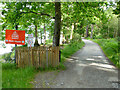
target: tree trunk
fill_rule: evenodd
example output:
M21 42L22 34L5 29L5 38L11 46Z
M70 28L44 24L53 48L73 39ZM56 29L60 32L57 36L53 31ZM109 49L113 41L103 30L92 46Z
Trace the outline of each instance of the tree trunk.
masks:
M88 36L88 24L86 27L86 39Z
M91 35L90 37L92 40L93 36L93 24L91 24Z
M63 32L61 32L60 39L60 44L62 44L63 40Z
M44 24L44 46L46 43L46 33L45 26L45 22Z
M108 33L106 34L108 34L107 38L109 38L109 24L108 27Z
M51 41L53 34L52 36L52 31L50 29L49 36L49 43L51 43Z
M75 32L77 27L75 22L74 24L74 32Z
M40 41L41 39L41 45L42 43L42 31L40 31L40 39L41 37Z
M118 25L118 28L116 32L115 37L120 37L120 31L118 31L119 27Z
M83 32L83 38L84 36L84 30Z
M71 40L72 38L74 27L74 23L72 23L72 26L70 38Z
M55 26L54 31L53 42L53 46L59 46L60 37L61 23L61 3L59 2L55 2Z
M62 37L63 35L62 39L63 37L62 44L66 43L65 42L65 35L63 33Z
M35 47L40 45L38 43L37 32L37 25L35 25L35 41L34 45Z

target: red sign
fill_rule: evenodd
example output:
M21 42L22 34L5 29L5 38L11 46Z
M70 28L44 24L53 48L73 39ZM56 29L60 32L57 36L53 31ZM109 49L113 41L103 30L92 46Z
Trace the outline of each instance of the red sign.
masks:
M5 42L8 44L18 44L25 45L25 31L15 30L6 30Z

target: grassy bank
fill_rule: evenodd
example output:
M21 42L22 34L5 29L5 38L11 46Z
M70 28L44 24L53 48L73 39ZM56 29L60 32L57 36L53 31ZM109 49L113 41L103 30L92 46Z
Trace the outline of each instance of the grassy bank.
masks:
M119 58L120 53L118 51L118 40L116 39L93 39L95 40L91 40L99 44L105 54L109 59L109 61L110 59L112 63L113 61L113 63L116 67L120 68L120 62L118 58Z
M16 68L15 64L9 63L3 63L2 66L2 88L26 88L30 87L28 88L32 87L32 84L30 82L34 79L34 75L38 72L34 69L36 68L31 67L21 68Z
M64 59L69 57L77 51L82 48L85 44L83 41L81 42L75 42L71 44L67 45L64 45L64 49L62 51L61 49L61 54L62 62L66 60Z

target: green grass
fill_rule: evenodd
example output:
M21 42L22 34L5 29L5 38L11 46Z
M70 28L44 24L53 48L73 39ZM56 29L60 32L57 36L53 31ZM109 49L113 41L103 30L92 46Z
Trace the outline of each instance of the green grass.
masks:
M109 61L110 59L112 63L113 61L113 63L116 67L120 68L120 60L118 59L120 54L118 51L118 40L116 39L93 39L95 40L91 40L99 44L105 54L109 59Z
M0 62L0 90L2 89L2 64Z
M81 44L80 42L75 42L71 44L67 45L65 45L63 50L61 50L61 56L62 62L64 62L66 57L67 59L69 57L77 51L82 48L85 44L82 40Z
M60 65L56 67L40 68L35 69L34 67L17 68L15 64L9 63L2 63L2 88L32 88L33 86L30 82L34 81L34 78L36 74L40 71L41 72L54 71L54 70L59 72L60 70L64 70L66 69L64 65L61 63L60 64Z
M30 83L34 78L34 77L37 72L35 69L36 68L31 67L21 68L16 68L16 65L11 63L3 63L2 66L2 88L30 88L34 86Z
M62 55L61 53L62 59L61 57L62 61L61 63L60 61L60 65L56 67L41 68L35 69L34 67L18 68L17 68L15 64L11 63L2 63L2 88L31 88L34 86L29 82L32 82L33 81L36 74L40 71L40 72L53 71L55 70L59 72L60 70L64 70L67 68L63 65L63 61L66 60L64 59L70 56L78 50L84 46L84 42L78 43L79 42L76 42L72 43L68 45L64 45L64 49L62 51Z

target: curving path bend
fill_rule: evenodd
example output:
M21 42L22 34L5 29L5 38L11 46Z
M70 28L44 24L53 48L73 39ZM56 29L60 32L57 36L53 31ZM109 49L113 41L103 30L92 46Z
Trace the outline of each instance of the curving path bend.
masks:
M85 46L74 54L71 57L67 59L67 63L66 61L65 64L67 67L67 69L63 71L58 72L56 71L52 72L38 73L35 78L35 82L34 84L35 88L118 88L118 70L111 64L109 62L104 55L102 51L99 46L95 43L89 40L83 39L84 43L85 41Z

